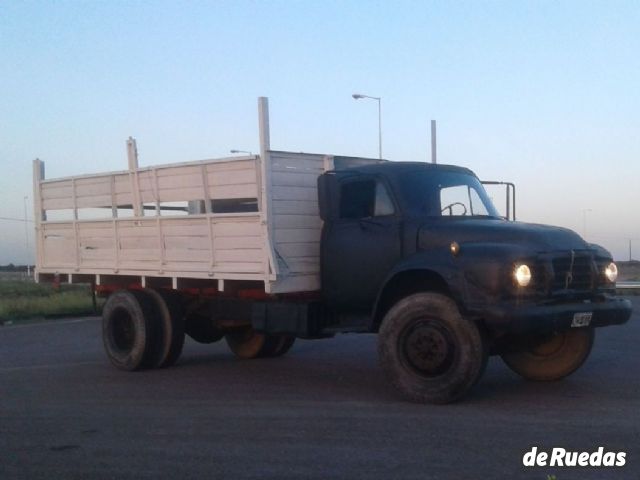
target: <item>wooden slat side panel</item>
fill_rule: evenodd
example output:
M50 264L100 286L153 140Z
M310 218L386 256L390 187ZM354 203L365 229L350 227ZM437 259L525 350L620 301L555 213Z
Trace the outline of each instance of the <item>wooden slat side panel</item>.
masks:
M237 160L230 162L218 163L220 162L212 162L207 164L205 168L208 174L216 174L228 171L243 170L251 170L255 171L257 164L256 160L253 159L249 160Z
M241 249L220 249L216 250L216 262L225 263L233 262L234 263L260 263L263 259L263 254L261 249L248 249L245 248Z
M275 200L302 201L315 201L317 204L317 188L313 187L292 187L274 186L272 189L272 199Z
M73 197L71 196L64 198L59 198L43 199L42 203L43 207L43 210L57 210L70 209L74 208Z
M203 175L201 166L174 166L139 172L138 176L142 201L146 203L176 201L204 200L205 196ZM205 169L207 180L209 198L214 199L257 198L256 162L252 160L206 165Z
M298 214L319 216L319 209L317 201L274 200L272 204L272 212L275 214Z
M308 243L298 242L296 243L283 243L278 246L278 253L288 258L320 258L320 242L310 242Z
M225 199L258 198L257 169L258 163L255 159L245 160L204 163L196 165L176 165L138 170L136 176L140 191L140 202L153 205L157 202L185 202L209 198L214 200ZM57 210L77 208L110 207L114 200L116 205L132 205L136 196L132 191L132 179L130 173L117 173L45 182L41 184L42 200L44 210ZM73 199L75 193L76 201L75 206Z
M72 185L71 181L60 181L62 182L46 183L41 184L41 197L43 200L52 199L66 198L72 196Z
M103 267L109 267L114 268L116 257L115 249L116 243L113 233L113 225L110 223L84 222L78 222L78 233L79 237L78 246L80 250L79 254L80 268Z
M213 187L220 186L231 185L254 184L256 183L256 177L255 164L250 168L239 170L229 170L209 172L207 174L209 185Z
M314 272L310 274L302 274L290 275L279 279L270 285L270 289L271 293L287 293L305 291L315 291L320 290L321 286L320 281L320 276Z
M272 186L306 187L317 188L317 183L319 174L315 172L299 172L295 170L291 170L290 172L273 172L272 177Z
M304 258L292 258L288 259L287 264L291 272L298 273L320 273L320 262L319 257L306 257Z
M275 242L279 245L290 243L310 243L315 241L319 242L321 235L321 229L288 229L280 228L275 231Z
M102 177L100 178L89 178L76 180L76 195L78 198L85 197L90 197L96 195L110 195L111 191L111 177Z
M184 188L202 188L202 176L201 169L199 168L190 167L188 171L178 171L174 173L166 170L158 170L156 175L157 175L158 186L161 190L165 189ZM145 185L146 188L152 188L149 186Z
M78 209L79 208L104 207L111 207L112 199L110 193L105 195L96 195L80 197L77 197L76 201Z
M44 247L44 259L43 268L72 268L77 273L96 273L95 269L111 268L115 272L117 259L117 270L139 271L141 275L154 274L163 275L170 271L175 276L184 277L205 272L217 277L251 274L264 275L263 247L264 243L259 215L244 215L236 217L230 216L208 218L204 216L160 219L161 229L157 219L116 219L118 236L116 241L114 221L78 221L78 259L76 259L76 242L73 222L60 222L53 224L43 223ZM211 264L212 238L215 262ZM211 224L212 236L208 232Z
M319 214L317 192L317 178L324 170L324 156L319 155L297 154L278 152L272 152L271 196L272 200L272 222L274 247L281 259L286 265L286 272L290 275L306 274L319 275L320 235L322 224Z
M42 224L43 267L50 265L63 265L74 266L76 260L75 256L76 252L74 231L72 222L67 224L60 224L52 225Z
M289 154L281 152L271 152L272 164L272 172L302 171L319 172L324 172L324 166L323 162L324 156L320 155L300 154Z
M285 215L281 214L276 214L274 217L274 224L276 228L291 229L305 229L309 228L314 229L318 229L322 227L322 222L319 216L313 215L297 215L289 214Z
M259 249L263 247L263 240L261 236L232 236L224 237L220 236L215 239L215 244L217 249L231 249L235 248L242 249Z
M258 188L255 182L254 183L235 185L226 185L210 186L209 192L211 200L224 199L254 198L258 197Z
M130 195L132 194L131 187L130 174L119 174L114 176L114 189L116 194L125 194Z
M164 243L166 251L173 250L204 251L209 252L211 246L208 235L193 235L189 236L185 235L171 235L164 232Z

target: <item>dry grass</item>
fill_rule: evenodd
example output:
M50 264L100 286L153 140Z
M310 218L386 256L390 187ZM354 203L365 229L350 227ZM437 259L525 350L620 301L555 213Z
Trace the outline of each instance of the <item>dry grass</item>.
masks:
M8 280L0 281L0 323L16 320L38 317L64 315L90 314L94 312L91 293L89 285L61 285L59 289L54 289L50 284L36 284L30 280Z

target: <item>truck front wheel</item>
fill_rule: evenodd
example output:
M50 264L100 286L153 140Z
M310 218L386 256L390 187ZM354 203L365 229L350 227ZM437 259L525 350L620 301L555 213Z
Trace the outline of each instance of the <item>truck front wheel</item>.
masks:
M502 353L502 358L508 367L518 374L527 379L537 381L551 381L558 380L569 375L578 369L586 360L591 352L595 335L593 328L581 328L546 337L532 336L520 340L521 348L514 351Z
M462 318L455 303L445 295L434 293L417 293L404 298L394 305L384 317L379 333L378 348L381 365L392 384L409 400L424 403L448 403L463 397L481 376L487 363L488 349L476 323Z

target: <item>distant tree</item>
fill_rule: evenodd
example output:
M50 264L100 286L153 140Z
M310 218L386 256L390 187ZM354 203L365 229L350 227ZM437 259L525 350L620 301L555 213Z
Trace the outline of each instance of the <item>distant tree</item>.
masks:
M0 271L9 272L14 272L19 271L26 270L26 266L24 267L21 266L17 266L12 263L9 264L0 266Z

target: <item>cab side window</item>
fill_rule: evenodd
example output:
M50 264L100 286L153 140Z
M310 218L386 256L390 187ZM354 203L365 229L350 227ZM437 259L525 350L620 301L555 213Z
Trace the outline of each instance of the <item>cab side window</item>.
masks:
M349 181L342 184L340 188L340 218L345 219L357 219L381 216L393 215L395 211L391 198L385 186L379 181L370 179L366 180Z
M376 190L374 210L374 216L384 216L393 215L395 212L394 206L386 187L379 181L376 184Z

